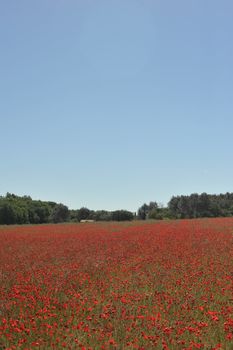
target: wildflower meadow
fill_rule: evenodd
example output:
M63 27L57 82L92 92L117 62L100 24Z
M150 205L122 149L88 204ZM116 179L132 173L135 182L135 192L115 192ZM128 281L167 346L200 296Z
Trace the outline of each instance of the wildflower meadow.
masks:
M97 223L26 226L0 226L0 258L1 278L0 305L1 333L0 350L25 349L79 349L83 350L106 349L136 349L191 350L196 349L221 350L233 350L233 218L181 220L121 223Z

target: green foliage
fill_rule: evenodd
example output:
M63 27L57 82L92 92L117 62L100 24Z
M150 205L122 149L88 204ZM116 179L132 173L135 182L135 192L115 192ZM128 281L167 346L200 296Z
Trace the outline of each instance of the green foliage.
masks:
M164 217L163 212L163 208L156 208L158 209L153 209L149 212L148 217L148 219L162 220Z
M32 224L55 223L65 222L67 221L78 222L82 220L109 221L113 220L120 221L132 220L134 217L133 213L126 210L107 211L103 210L94 211L84 207L77 210L69 210L67 206L49 201L32 200L32 198L28 196L23 196L21 197L7 192L6 196L0 196L0 224L4 225L19 224Z
M138 210L138 219L142 220L149 219L170 219L175 218L180 219L191 218L214 217L220 217L233 216L233 193L226 192L226 194L212 195L205 193L200 194L194 193L190 195L173 196L169 202L168 207L164 208L158 206L156 202L151 202L148 204L143 204Z
M148 206L145 202L138 210L138 218L142 220L145 220L147 218L148 210Z
M94 212L94 216L93 219L97 221L111 221L112 219L112 213L108 211L104 210L99 210Z
M2 200L0 206L0 224L15 224L17 221L17 213L15 207L12 205L7 201L3 202Z
M217 195L211 195L206 193L198 194L194 193L189 196L180 196L172 197L168 204L168 208L172 217L177 218L190 218L213 217L218 217L233 216L233 193L229 193Z
M68 221L69 216L69 212L68 207L62 204L57 204L52 210L50 217L50 221L54 223L58 223Z
M134 216L132 212L125 210L117 210L112 212L112 220L115 221L130 221L134 219Z
M77 219L78 221L91 219L90 216L91 212L88 208L84 207L83 207L78 210L77 211Z
M146 219L150 218L151 214L152 216L154 215L158 208L158 206L157 202L154 201L153 203L152 201L148 204L144 203L138 210L138 219L142 220L146 220ZM152 213L153 211L153 215Z
M5 197L0 195L0 225L23 224L31 224L56 223L69 221L76 222L83 220L108 221L127 221L135 219L132 212L125 210L110 211L102 210L93 211L85 207L75 210L69 210L67 206L50 201L33 200L30 196L18 196L8 192ZM200 194L194 193L190 195L173 196L169 202L167 207L160 207L157 203L152 201L148 204L144 203L138 210L137 214L137 218L141 220L152 219L159 220L176 218L180 219L187 218L218 217L224 217L233 216L233 193L226 192L226 194L212 195L205 193Z
M49 202L45 202L33 200L29 196L25 196L21 197L14 194L7 193L5 197L0 197L0 224L7 224L5 225L14 224L25 224L32 223L30 224L44 223L48 223L53 206Z

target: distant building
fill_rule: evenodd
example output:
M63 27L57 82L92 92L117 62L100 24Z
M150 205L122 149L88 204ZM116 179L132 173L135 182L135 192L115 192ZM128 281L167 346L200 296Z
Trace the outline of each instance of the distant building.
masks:
M92 220L84 219L79 222L81 223L92 223L96 221L94 220Z

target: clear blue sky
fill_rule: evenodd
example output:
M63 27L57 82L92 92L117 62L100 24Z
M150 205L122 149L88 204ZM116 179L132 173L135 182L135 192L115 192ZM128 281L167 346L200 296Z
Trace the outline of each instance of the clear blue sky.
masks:
M143 203L153 200L166 204L172 195L189 194L193 192L222 193L233 190L233 2L225 0L114 0L39 0L9 0L0 2L0 160L0 194L4 196L7 191L20 195L28 194L33 198L61 202L72 208L86 206L91 209L124 209L135 210Z

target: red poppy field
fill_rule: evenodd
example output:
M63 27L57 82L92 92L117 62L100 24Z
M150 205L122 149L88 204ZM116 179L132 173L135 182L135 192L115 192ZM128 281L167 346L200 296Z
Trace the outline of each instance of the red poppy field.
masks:
M186 349L233 350L233 218L219 219L185 220L147 223L137 222L129 224L106 223L33 226L13 226L0 228L0 250L1 281L0 304L1 332L0 349L134 349Z

